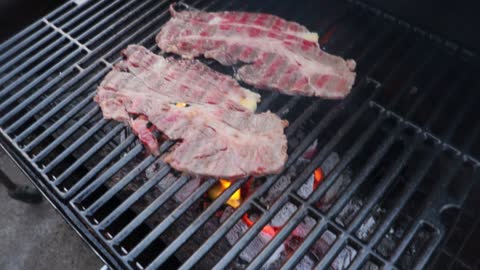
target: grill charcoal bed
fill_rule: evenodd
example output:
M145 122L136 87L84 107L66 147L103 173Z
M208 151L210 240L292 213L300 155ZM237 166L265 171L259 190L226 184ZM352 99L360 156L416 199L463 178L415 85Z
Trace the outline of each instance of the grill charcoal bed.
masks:
M117 0L113 1L88 1L80 6L70 1L0 45L0 137L2 145L52 204L109 266L115 269L260 269L409 269L420 268L441 269L478 269L480 261L476 252L480 247L479 177L480 125L476 119L480 106L477 55L459 45L424 31L381 11L357 1L283 1L248 1L191 0L184 2L195 8L213 11L232 10L272 13L298 22L319 33L321 47L330 53L357 60L358 77L351 94L343 101L287 96L267 91L255 90L263 96L257 111L272 111L291 123L286 130L289 156L285 170L281 174L249 180L243 179L233 182L214 202L205 197L208 190L217 183L217 179L201 179L180 174L148 154L128 128L117 122L104 120L100 110L93 100L96 88L128 44L140 44L157 53L154 37L169 18L168 7L172 1ZM237 209L225 205L230 196L246 185L250 186L248 195ZM209 66L231 75L234 69L203 59ZM316 168L321 168L325 175L321 183L312 189ZM160 149L163 154L174 144L166 141ZM244 218L245 214L254 221L248 227ZM265 228L275 230L272 235Z

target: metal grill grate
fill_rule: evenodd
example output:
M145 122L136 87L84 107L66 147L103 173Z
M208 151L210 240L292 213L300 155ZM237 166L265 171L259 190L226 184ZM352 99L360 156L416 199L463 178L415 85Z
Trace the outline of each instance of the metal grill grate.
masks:
M271 110L291 122L286 131L289 141L289 158L283 174L256 179L256 189L222 223L217 216L225 212L225 202L239 188L247 184L247 179L236 181L211 203L203 196L218 180L206 179L179 201L178 196L194 184L190 176L180 176L151 156L146 156L143 148L121 123L103 120L100 110L92 100L96 87L118 58L120 50L132 43L142 44L156 52L154 36L168 19L168 1L112 1L90 1L80 6L69 2L0 46L0 112L0 129L5 146L34 182L108 264L125 269L191 268L222 269L227 267L257 269L265 265L300 225L308 220L314 224L290 254L278 260L276 267L283 269L308 269L306 261L315 269L381 269L408 269L424 267L437 249L451 258L448 268L460 264L466 269L474 269L476 261L457 258L469 241L465 237L459 249L437 248L447 239L455 238L455 228L472 213L465 210L456 215L452 227L441 221L440 214L470 204L469 190L475 190L480 146L477 139L480 127L474 119L479 103L474 56L389 16L356 2L309 1L300 5L294 1L186 1L199 9L260 11L276 14L301 23L320 34L322 47L332 53L355 59L359 62L357 83L351 95L343 101L330 101L299 97L290 97L263 91L259 111ZM260 249L250 262L240 256L279 213L289 213L278 233ZM246 213L256 213L259 218L231 247L226 238ZM325 166L335 160L322 183L308 195L301 192L316 169ZM321 256L313 259L310 253L326 235L332 239ZM314 142L319 152L306 164L298 165L298 160ZM465 224L468 235L478 234L478 217ZM168 150L172 142L162 145L162 153Z

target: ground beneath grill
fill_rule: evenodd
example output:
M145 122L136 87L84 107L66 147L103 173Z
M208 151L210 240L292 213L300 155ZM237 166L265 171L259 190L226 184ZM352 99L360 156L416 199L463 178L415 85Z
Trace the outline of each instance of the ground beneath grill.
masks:
M10 199L4 187L0 185L0 240L0 269L18 270L23 269L50 270L65 269L80 270L101 269L102 263L92 252L80 238L62 219L47 202L34 206L24 204ZM27 183L27 179L2 151L0 155L0 168L8 175L18 183Z

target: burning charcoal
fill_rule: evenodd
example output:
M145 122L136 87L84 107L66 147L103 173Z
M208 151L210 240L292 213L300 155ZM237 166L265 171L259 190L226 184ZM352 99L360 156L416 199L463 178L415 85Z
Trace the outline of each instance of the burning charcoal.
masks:
M294 213L297 209L297 208L294 204L287 202L280 210L272 219L270 223L272 226L279 227L283 226Z
M298 189L297 193L300 197L304 199L308 198L313 191L314 189L314 183L315 179L313 173L302 186Z
M314 260L312 259L307 255L305 256L304 256L300 262L296 265L295 270L309 270L314 268L315 264Z
M376 223L375 219L371 216L361 225L361 226L357 232L356 231L356 236L361 240L366 240L368 236L372 233L375 227Z
M352 198L342 210L339 214L337 218L335 219L337 223L344 227L346 227L353 219L358 211L362 207L363 203L360 199L356 198Z
M308 198L313 192L315 188L319 183L317 184L314 182L316 181L315 177L315 173L314 172L307 180L299 189L297 192L298 195L304 199ZM331 172L336 165L339 161L339 157L337 153L331 153L327 158L321 165L320 168L323 176L324 176ZM343 175L334 181L341 181L343 176ZM318 179L319 182L323 179Z
M322 259L336 240L336 235L329 231L325 231L322 235L319 240L317 240L311 248L309 253L311 257L315 259L317 262L322 260Z
M369 238L376 228L378 224L378 220L380 220L382 215L385 213L385 210L377 207L374 211L362 224L356 233L356 235L360 240L364 240L365 241Z
M368 261L362 268L362 270L380 270L379 266L378 266L374 263L370 261Z
M338 154L334 152L333 151L321 165L321 167L325 174L329 174L338 163L340 159L339 158Z
M350 183L351 179L348 173L344 173L337 178L332 185L327 191L320 199L317 204L317 206L321 211L326 212L327 212L331 207L337 200L345 189Z
M241 258L248 262L251 262L261 251L265 246L265 245L274 237L269 234L262 231L261 231L247 246L242 252L240 255ZM272 254L271 258L275 257ZM281 254L277 254L278 257ZM272 262L268 263L271 264Z
M289 171L278 179L267 192L266 196L260 198L261 203L265 205L266 206L270 206L282 193L288 186L291 182L291 180L293 175Z
M396 247L398 242L400 242L404 235L410 224L408 221L402 218L396 220L394 224L384 236L376 248L379 253L385 257L389 257L393 251Z
M264 265L263 265L261 269L264 270L275 270L280 268L282 260L280 259L283 253L284 255L285 253L285 251L284 244L281 244L270 257Z
M357 251L353 248L349 246L347 246L342 250L336 258L331 265L330 269L335 270L340 270L347 269L348 267L354 259L357 253Z
M312 218L308 216L301 221L294 230L292 234L293 234L300 237L305 238L308 234L313 228L316 224L317 222Z

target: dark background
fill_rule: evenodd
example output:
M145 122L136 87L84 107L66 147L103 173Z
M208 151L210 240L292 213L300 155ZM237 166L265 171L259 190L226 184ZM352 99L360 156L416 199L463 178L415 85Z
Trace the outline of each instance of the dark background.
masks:
M0 42L4 41L19 31L37 20L47 14L56 7L67 1L62 0L0 0Z
M362 0L364 2L388 12L402 19L427 31L456 42L471 50L478 53L480 50L480 1L465 0L449 1L419 0Z
M363 1L394 15L414 25L419 26L425 30L457 43L461 44L468 49L478 52L480 51L480 36L478 28L480 27L480 2L471 0L445 1L421 0L363 0ZM67 1L65 0L0 0L0 43L6 39L46 14L51 10Z

